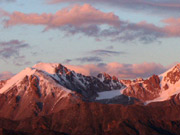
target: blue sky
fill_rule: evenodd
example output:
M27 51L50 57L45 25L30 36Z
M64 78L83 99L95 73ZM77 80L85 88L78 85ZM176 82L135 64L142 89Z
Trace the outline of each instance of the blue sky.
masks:
M7 71L14 74L20 71L26 67L32 66L39 62L50 62L61 63L67 65L75 65L84 66L89 64L93 64L96 66L99 64L107 64L115 62L119 64L141 65L145 64L155 65L159 64L158 71L155 70L156 66L146 72L156 73L164 71L170 65L179 62L180 54L179 52L180 48L180 13L180 2L176 0L156 1L152 0L148 1L130 0L125 1L119 0L113 0L109 2L108 0L101 0L98 2L94 1L68 0L64 2L63 0L33 0L29 1L19 0L12 0L8 2L4 0L0 0L0 35L0 65L1 63L0 73ZM45 19L49 19L47 14L51 15L52 20L58 16L60 20L49 23ZM63 13L56 14L58 10L59 12L65 9L68 10L64 16ZM37 17L41 17L46 14L44 20L37 21ZM146 77L146 75L135 75L131 77ZM64 18L68 22L61 24ZM74 12L80 13L79 17ZM23 17L19 18L21 14ZM71 11L71 14L67 14ZM94 19L96 21L90 21Z

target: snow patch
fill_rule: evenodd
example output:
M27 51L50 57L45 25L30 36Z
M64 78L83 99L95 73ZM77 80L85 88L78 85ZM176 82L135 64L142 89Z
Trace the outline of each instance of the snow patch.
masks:
M98 78L102 83L105 79L104 76L100 77Z
M33 68L37 68L36 69L44 71L50 74L55 74L55 68L58 67L59 64L57 63L39 63L35 65L34 64Z
M110 99L120 95L122 95L122 91L124 90L120 89L118 90L113 90L101 92L98 92L98 98L97 96L96 100L106 99Z

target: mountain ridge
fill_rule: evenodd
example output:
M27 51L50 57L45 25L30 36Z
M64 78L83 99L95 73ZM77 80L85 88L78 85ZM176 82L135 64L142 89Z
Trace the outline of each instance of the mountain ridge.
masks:
M71 91L75 91L80 94L84 96L85 98L89 98L90 100L94 100L98 97L98 93L101 94L100 92L106 92L115 90L119 90L120 91L118 95L124 94L125 95L129 97L133 97L142 100L143 102L147 101L150 102L150 100L155 101L154 99L159 97L162 95L159 95L165 91L172 91L171 89L172 85L178 84L179 86L178 82L180 79L180 64L178 64L162 74L158 75L154 75L146 79L140 78L138 78L134 80L120 80L115 76L111 76L108 74L104 72L105 73L100 73L96 76L98 77L90 76L86 76L76 72L72 71L61 64L57 63L38 63L31 68L27 68L10 79L6 81L0 81L0 93L4 92L10 87L26 76L28 76L32 75L36 72L41 72L45 74L47 74L46 75L45 79L47 76L54 80L59 85ZM173 94L168 94L173 97ZM112 93L108 93L106 94L110 94ZM163 98L162 100L159 101L163 101ZM173 93L176 94L176 92ZM166 99L168 98L167 96Z
M178 134L178 124L180 120L178 113L180 110L180 67L178 64L163 74L159 75L153 75L146 79L139 78L135 80L120 80L114 76L111 76L106 73L101 73L97 75L97 77L83 75L70 70L61 64L55 64L41 63L29 68L25 69L10 79L5 81L0 81L0 127L2 132L13 132L29 134L59 134L66 134L79 135L83 134L87 135L94 134L98 135L100 134L104 135L109 134L116 135L120 133L123 134L149 134L149 131L155 134ZM13 122L9 126L4 126L1 122L5 123L7 125L11 121ZM177 132L173 131L177 128Z

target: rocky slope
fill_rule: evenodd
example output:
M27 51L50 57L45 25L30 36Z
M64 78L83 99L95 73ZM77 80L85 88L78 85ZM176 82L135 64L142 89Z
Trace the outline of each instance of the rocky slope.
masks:
M142 135L147 134L178 134L180 130L179 125L180 121L180 117L179 113L180 109L180 63L161 75L154 75L146 79L139 78L135 80L118 80L115 76L111 76L106 73L100 73L97 77L87 76L74 72L60 64L39 63L31 68L27 68L8 80L0 82L0 134L27 134L25 135L40 134L44 135L53 134L93 135L123 134L138 134Z
M1 81L0 98L0 117L8 118L17 120L22 119L33 116L45 115L57 112L65 106L71 103L79 102L79 100L86 101L95 101L98 96L98 92L114 90L115 89L120 89L124 86L116 78L112 78L106 74L99 74L98 77L86 76L74 72L68 69L60 64L52 64L40 63L31 68L27 68L22 71L10 79L6 81Z
M118 104L119 105L109 104L105 104L81 102L72 105L66 106L66 108L56 113L53 113L49 115L35 117L31 117L23 120L11 121L4 119L0 119L0 125L2 130L9 131L13 132L20 133L24 135L39 135L37 134L46 135L59 135L63 134L70 135L110 135L108 134L115 135L161 135L179 135L180 130L179 125L180 127L180 117L179 113L180 109L180 106L174 103L173 99L162 103L160 104L152 103L146 106L140 105L135 105L125 106Z
M177 94L180 93L180 64L177 64L177 65L170 69L164 73L160 75L154 75L145 80L143 79L137 79L132 81L128 80L124 80L120 81L127 87L123 90L123 94L126 95L140 99L141 101L146 103L164 101L170 99L172 96Z

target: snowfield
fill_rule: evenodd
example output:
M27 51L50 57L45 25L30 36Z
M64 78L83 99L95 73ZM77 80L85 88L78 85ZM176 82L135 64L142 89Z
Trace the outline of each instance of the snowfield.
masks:
M97 96L96 100L108 99L111 99L117 96L118 96L122 95L123 91L123 89L118 89L120 90L113 90L101 92L98 92L98 98Z

